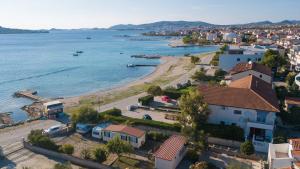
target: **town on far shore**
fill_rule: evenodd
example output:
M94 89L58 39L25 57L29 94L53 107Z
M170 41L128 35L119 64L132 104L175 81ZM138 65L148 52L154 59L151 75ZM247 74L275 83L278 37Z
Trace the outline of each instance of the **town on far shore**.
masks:
M111 168L133 169L139 168L174 169L213 169L217 168L238 169L300 169L300 24L285 23L287 24L257 24L225 26L204 26L175 30L158 30L144 33L143 36L167 36L172 38L169 46L186 48L207 45L218 45L218 51L199 55L186 53L182 58L185 65L185 73L166 78L168 73L175 74L179 71L172 71L174 65L170 64L160 79L132 87L142 89L138 92L122 91L122 96L118 95L114 97L93 95L93 97L85 98L74 104L70 104L63 98L50 99L40 97L36 91L27 90L15 92L15 96L34 100L33 104L22 108L34 117L29 120L12 125L8 113L0 114L0 167L29 169L38 167L43 168L90 168L94 169Z

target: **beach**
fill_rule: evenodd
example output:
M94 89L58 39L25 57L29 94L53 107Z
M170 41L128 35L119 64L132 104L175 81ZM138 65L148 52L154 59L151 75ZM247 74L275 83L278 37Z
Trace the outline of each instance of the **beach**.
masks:
M189 57L162 57L161 60L162 63L156 67L154 71L150 74L144 77L129 83L110 89L106 90L102 90L78 96L66 98L61 100L64 104L67 112L71 112L73 108L77 108L81 106L86 105L99 106L108 105L114 102L133 96L141 94L151 85L158 85L162 87L170 86L174 86L178 83L182 83L186 82L189 78L195 71L197 69L195 65L191 63ZM197 56L202 57L212 57L212 53L206 53L202 54L197 54Z

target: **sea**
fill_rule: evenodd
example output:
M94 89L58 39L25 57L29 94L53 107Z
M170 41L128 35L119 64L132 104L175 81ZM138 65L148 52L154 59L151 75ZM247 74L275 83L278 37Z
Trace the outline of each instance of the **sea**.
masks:
M178 57L188 53L192 54L209 52L217 50L216 46L187 47L183 48L173 48L168 46L171 37L148 37L142 35L143 31L139 30L53 30L48 33L30 34L0 34L0 112L12 112L12 118L15 123L29 118L27 114L19 108L32 103L32 101L24 98L14 98L13 95L16 91L29 89L37 91L39 96L49 98L77 96L86 93L107 89L131 82L150 74L154 69L154 67L140 67L128 68L126 64L159 64L160 60L149 59L133 58L130 56L143 54L150 55L168 55ZM77 50L83 52L76 55Z

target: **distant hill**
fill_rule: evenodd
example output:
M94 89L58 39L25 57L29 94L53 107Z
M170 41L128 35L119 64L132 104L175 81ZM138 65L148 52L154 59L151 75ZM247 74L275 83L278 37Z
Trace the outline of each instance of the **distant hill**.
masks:
M17 34L32 33L48 33L48 31L46 30L33 30L17 29L9 28L1 27L0 25L0 34Z
M113 26L108 29L123 30L156 30L154 31L161 30L174 30L185 29L201 27L214 26L258 26L277 25L297 24L300 24L300 21L296 20L285 20L280 22L263 21L250 23L242 24L222 25L212 24L200 21L194 21L196 22L190 21L163 21L145 24L136 25L130 24L122 24Z
M194 22L190 21L162 21L158 22L150 23L146 24L134 25L130 24L126 25L122 24L113 26L108 29L123 30L129 29L138 30L175 30L192 28L204 26L211 26L212 24L204 22L198 21Z

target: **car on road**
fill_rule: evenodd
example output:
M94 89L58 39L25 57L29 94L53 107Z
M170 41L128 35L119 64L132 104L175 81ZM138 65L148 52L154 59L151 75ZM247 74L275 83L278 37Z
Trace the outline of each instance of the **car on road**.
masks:
M56 125L54 126L53 126L45 130L44 131L45 134L51 134L49 135L54 134L62 130L63 128L63 126L61 125Z
M161 100L165 102L171 102L171 99L167 96L162 96Z
M81 134L85 134L89 133L92 129L92 126L87 124L79 123L77 123L76 126L76 132Z
M149 114L145 114L144 116L143 114L143 119L146 120L152 120L152 118Z

